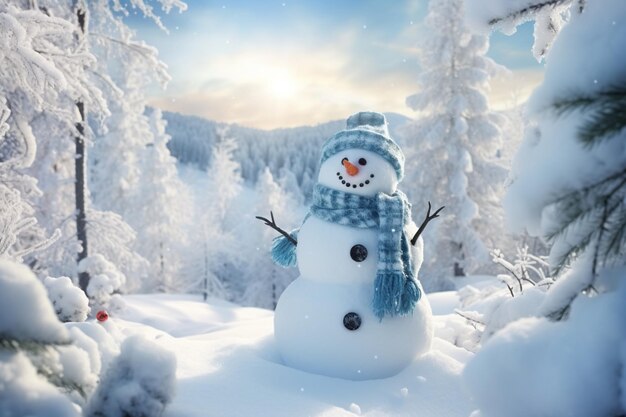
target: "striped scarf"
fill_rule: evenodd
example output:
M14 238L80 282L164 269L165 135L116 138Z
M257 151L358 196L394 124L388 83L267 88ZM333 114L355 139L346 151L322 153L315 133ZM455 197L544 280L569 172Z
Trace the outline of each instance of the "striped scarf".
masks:
M391 195L380 193L372 197L361 196L332 189L317 183L314 189L310 214L318 218L332 223L365 229L378 228L378 262L372 307L376 316L381 319L386 315L394 316L411 314L421 296L421 292L416 282L409 239L404 232L404 228L410 220L410 204L403 192L397 191Z

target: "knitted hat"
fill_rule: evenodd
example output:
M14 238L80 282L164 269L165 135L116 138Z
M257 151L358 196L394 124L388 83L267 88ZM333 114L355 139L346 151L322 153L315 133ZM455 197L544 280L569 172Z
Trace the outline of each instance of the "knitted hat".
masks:
M389 134L385 117L383 114L375 112L360 112L350 116L347 120L347 129L337 133L332 137L323 145L322 151L321 164L331 156L347 149L362 149L376 153L388 161L394 167L399 182L402 178L404 173L404 164L405 158L403 153L399 147L391 138Z

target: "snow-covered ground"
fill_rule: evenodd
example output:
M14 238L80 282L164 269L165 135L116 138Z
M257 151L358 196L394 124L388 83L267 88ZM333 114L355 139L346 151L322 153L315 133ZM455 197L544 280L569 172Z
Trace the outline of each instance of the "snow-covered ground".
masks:
M387 379L364 381L350 381L312 374L288 367L282 364L275 347L273 337L273 313L267 310L241 307L215 299L203 303L200 297L185 295L125 295L126 308L108 324L117 327L126 335L141 334L174 353L178 360L176 396L164 415L173 417L214 416L289 416L372 416L467 417L472 410L468 395L463 389L460 374L465 364L472 354L439 337L435 338L431 352L420 358L398 375ZM455 292L436 293L429 297L435 316L436 328L443 329L459 300Z

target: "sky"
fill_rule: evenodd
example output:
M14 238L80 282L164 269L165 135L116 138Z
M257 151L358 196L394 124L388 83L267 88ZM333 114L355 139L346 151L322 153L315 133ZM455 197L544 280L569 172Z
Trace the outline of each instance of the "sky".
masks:
M172 79L165 90L155 87L150 92L149 103L166 110L264 129L316 124L339 119L361 110L394 112L414 117L415 113L404 104L406 97L418 91L420 37L424 35L423 20L427 11L427 0L187 0L188 9L181 13L173 11L161 19L170 32L163 32L151 20L132 15L126 21L137 33L138 38L159 49L161 58L167 65ZM542 64L537 63L531 55L532 26L526 23L512 36L493 33L488 56L512 71L492 80L490 99L493 108L502 109L523 102L542 78Z

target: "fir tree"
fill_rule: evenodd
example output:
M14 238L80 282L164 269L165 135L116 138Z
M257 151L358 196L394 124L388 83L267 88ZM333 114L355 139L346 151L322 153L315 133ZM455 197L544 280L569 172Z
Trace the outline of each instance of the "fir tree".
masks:
M436 264L446 269L424 274L441 278L423 284L432 289L445 287L447 276L467 273L488 262L487 247L501 247L503 243L494 241L490 237L504 236L502 221L503 216L498 205L506 173L498 160L498 152L501 145L501 117L490 111L486 95L490 78L500 67L485 56L488 46L488 37L471 33L464 22L463 0L431 0L426 21L426 35L421 46L420 59L424 69L419 79L421 91L407 98L407 104L419 113L417 118L405 131L410 149L407 153L407 177L403 182L414 203L419 206L420 202L434 201L447 207L441 217L442 221L425 236L427 252L424 258L429 259L428 271Z
M558 280L549 293L552 301L543 306L543 314L558 320L566 318L572 302L581 294L602 293L611 289L610 280L608 270L623 267L626 257L626 163L622 152L626 123L624 61L614 60L614 55L626 45L626 39L617 29L616 21L626 10L621 2L610 0L613 10L608 14L609 5L596 1L544 1L533 0L520 9L508 3L500 14L491 14L474 7L473 19L483 24L499 27L505 24L518 24L525 19L534 19L536 28L542 25L546 16L565 20L564 27L554 26L554 45L549 49L545 58L551 65L547 67L544 81L529 99L528 109L529 125L525 133L526 137L515 159L510 185L504 203L512 225L518 229L526 229L530 234L545 238L550 244L550 265ZM536 37L534 51L542 40ZM594 53L594 59L587 58Z

